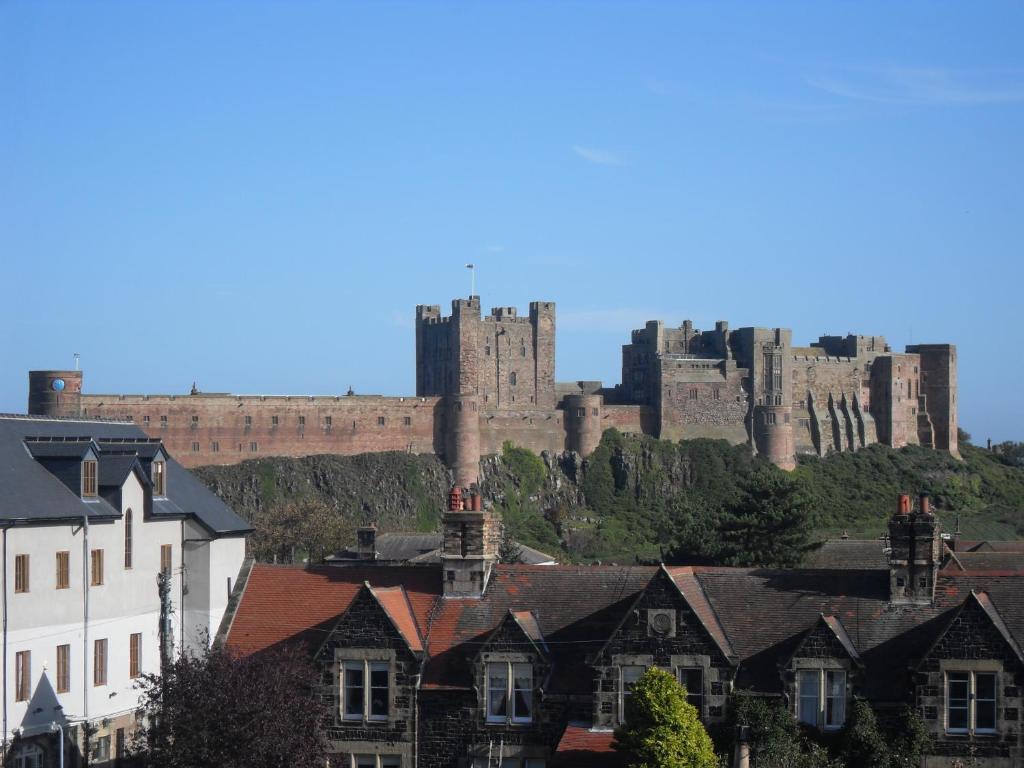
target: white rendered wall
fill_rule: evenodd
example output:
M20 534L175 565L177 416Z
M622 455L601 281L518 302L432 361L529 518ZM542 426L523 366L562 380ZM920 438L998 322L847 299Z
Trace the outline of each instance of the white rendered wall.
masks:
M197 651L208 646L216 633L227 607L229 595L229 584L233 587L240 571L245 557L245 536L226 537L200 543L200 539L210 539L207 531L195 522L188 520L185 524L185 557L187 592L184 599L184 647L190 651Z
M6 692L8 737L15 728L24 728L25 736L43 729L53 721L75 721L84 716L87 698L89 719L108 718L137 707L138 695L128 669L130 634L141 633L141 672L159 672L159 597L157 589L161 544L171 544L174 568L173 609L177 613L180 576L180 521L144 520L142 487L133 473L124 484L121 513L133 509L133 553L131 569L124 566L125 519L88 525L88 549L104 550L104 584L88 587L89 576L83 573L83 531L81 523L16 527L7 531L7 567L4 580L8 603ZM31 650L31 696L28 702L15 702L16 652ZM70 644L70 691L56 694L56 647L63 644ZM107 684L93 685L94 640L107 638ZM14 594L15 557L18 553L30 555L29 592ZM56 551L69 551L69 589L56 589ZM83 645L84 602L83 577L88 590L89 604L88 643Z

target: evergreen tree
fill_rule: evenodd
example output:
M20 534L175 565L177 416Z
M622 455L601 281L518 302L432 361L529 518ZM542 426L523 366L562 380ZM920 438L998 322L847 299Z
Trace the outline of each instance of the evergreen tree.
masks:
M799 484L781 471L766 468L756 472L746 484L744 498L724 514L718 525L721 546L716 559L724 565L787 567L799 565L808 549L812 518L810 505Z
M867 768L888 768L891 764L890 750L886 739L879 730L874 712L868 703L862 699L856 699L853 705L843 738L842 756L846 765Z
M697 710L686 701L686 689L669 672L652 666L633 686L627 708L627 724L616 730L614 747L630 754L630 768L714 768L718 764L710 737L700 721Z

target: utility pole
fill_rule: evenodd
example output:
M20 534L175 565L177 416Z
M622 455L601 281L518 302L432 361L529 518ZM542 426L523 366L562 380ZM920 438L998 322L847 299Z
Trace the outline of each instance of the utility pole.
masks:
M169 669L173 656L173 635L171 623L171 588L172 584L171 573L162 570L157 577L160 606L159 631L160 643L160 658L161 674L165 675Z

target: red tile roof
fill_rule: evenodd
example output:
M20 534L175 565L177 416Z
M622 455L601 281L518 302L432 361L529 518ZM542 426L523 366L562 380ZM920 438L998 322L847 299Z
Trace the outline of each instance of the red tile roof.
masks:
M399 586L384 588L370 586L370 591L389 617L412 651L417 652L423 651L424 647L420 631L410 603L403 587Z
M612 731L604 730L597 731L591 730L589 724L569 724L563 734L552 760L552 768L573 768L577 766L591 768L619 768L626 765L626 755L613 748L614 735Z
M339 617L347 608L366 580L376 587L405 586L413 618L420 627L425 627L430 613L440 593L441 581L434 569L371 566L365 567L301 567L258 564L254 565L228 636L227 647L238 654L246 655L261 651L283 642L300 641L318 647Z

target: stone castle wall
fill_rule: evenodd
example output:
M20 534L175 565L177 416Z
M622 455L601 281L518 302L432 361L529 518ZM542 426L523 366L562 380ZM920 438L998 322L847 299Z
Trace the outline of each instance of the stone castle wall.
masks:
M788 328L730 328L720 320L711 331L699 331L688 320L676 329L651 320L622 347L622 380L613 390L591 381L555 384L555 303L537 301L523 317L512 307L498 307L482 317L479 296L454 300L447 318L436 304L416 307L416 397L339 396L335 397L241 396L197 393L181 396L83 395L81 371L30 371L29 412L47 415L81 415L132 420L150 435L160 437L183 465L230 464L256 457L399 451L440 454L455 472L458 484L475 483L481 456L500 452L506 440L535 452L573 450L587 455L607 428L668 439L715 438L746 445L783 468L795 466L796 454L857 450L878 441L893 447L920 444L957 454L956 351L952 345L917 345L895 354L880 336L823 336L809 347L793 347Z
M400 451L443 454L444 422L441 398L353 396L326 397L242 396L196 394L179 396L99 395L87 394L81 396L81 416L131 420L151 436L161 438L175 458L186 467L234 463L264 456L301 456L321 454L352 455L365 452Z

